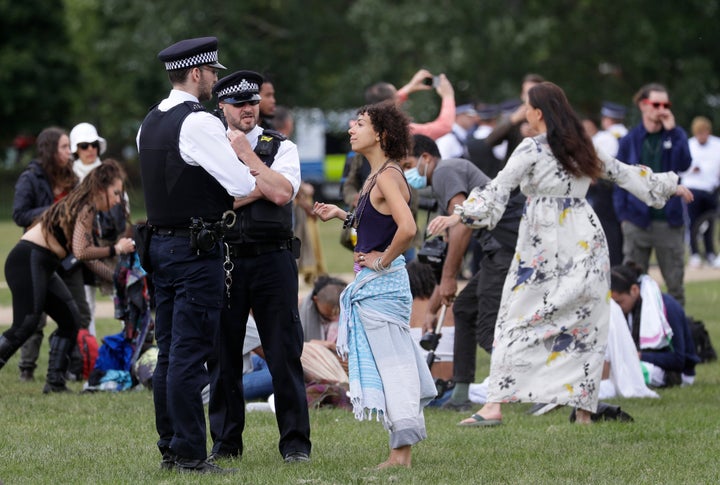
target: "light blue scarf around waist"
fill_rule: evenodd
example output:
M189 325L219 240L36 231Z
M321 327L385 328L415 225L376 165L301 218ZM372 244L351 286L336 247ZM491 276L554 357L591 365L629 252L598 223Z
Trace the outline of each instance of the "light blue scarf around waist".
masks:
M412 302L404 256L399 256L386 270L378 272L365 268L358 273L355 280L343 291L340 298L341 308L337 342L338 355L348 360L350 391L355 417L360 420L369 419L374 411L378 420L382 417L386 429L391 426L386 407L386 392L403 393L405 389L384 389L381 374L385 372L403 372L398 369L389 369L384 365L387 355L406 362L417 362L417 370L408 373L407 380L420 379L420 395L407 397L424 405L436 395L436 389L428 368L415 343L400 349L381 335L388 335L380 329L384 327L405 334L410 339L409 324Z

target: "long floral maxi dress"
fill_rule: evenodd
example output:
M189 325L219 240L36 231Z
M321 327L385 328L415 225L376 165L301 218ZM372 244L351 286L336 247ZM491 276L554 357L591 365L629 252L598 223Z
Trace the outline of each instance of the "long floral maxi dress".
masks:
M513 153L506 166L484 190L474 189L463 205L455 208L464 223L477 227L494 227L503 214L511 191L518 185L527 198L514 258L505 282L496 326L489 381L488 402L543 402L575 406L592 412L596 410L609 323L610 267L606 239L598 218L585 198L591 180L587 177L576 177L569 174L551 152L543 133L535 138L526 138ZM648 204L660 208L676 192L678 176L673 173L654 174L647 167L626 165L604 154L598 153L604 165L602 176L629 191Z

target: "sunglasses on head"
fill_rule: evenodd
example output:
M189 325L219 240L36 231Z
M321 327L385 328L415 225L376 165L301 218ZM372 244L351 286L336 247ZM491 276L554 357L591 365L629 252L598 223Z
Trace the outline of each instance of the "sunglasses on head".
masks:
M248 100L250 101L245 101L231 104L238 109L247 105L254 106L258 105L261 102L258 100Z
M670 109L671 107L671 103L669 102L652 102L648 99L644 99L643 102L644 104L648 104L653 106L653 108L658 109L662 107L666 109Z
M77 146L80 149L85 150L89 148L91 146L95 148L95 149L99 149L99 141L95 141L90 143L84 142L78 143Z

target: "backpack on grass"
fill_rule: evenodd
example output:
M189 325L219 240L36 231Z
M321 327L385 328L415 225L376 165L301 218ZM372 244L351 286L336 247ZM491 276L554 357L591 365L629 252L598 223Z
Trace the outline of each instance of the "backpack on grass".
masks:
M688 317L688 320L695 345L697 354L701 363L713 361L717 360L717 354L711 342L710 337L703 322L695 320L691 317Z

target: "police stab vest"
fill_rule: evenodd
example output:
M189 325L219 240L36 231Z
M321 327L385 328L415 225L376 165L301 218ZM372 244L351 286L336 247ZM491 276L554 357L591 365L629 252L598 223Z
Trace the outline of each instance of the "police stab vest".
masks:
M199 103L189 101L178 105L165 112L159 110L156 105L148 114L143 122L139 140L139 155L142 183L149 224L162 227L189 228L191 218L200 217L209 222L220 220L223 212L232 208L233 199L221 185L202 167L189 165L182 159L179 149L179 139L181 126L186 117L193 112L204 111L204 107Z
M239 244L287 240L293 238L292 221L292 201L281 207L268 200L261 199L235 210L237 216L235 224L225 233L225 241L231 244ZM273 130L265 130L259 137L254 152L263 162L266 166L271 167L281 143L287 138L280 133Z

